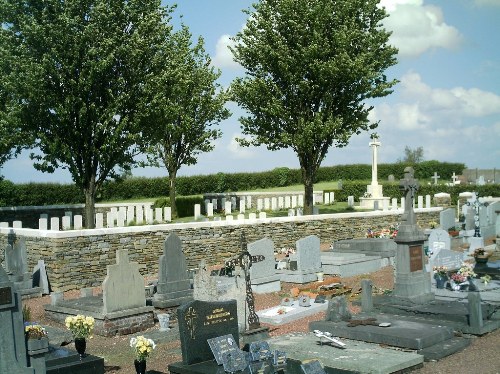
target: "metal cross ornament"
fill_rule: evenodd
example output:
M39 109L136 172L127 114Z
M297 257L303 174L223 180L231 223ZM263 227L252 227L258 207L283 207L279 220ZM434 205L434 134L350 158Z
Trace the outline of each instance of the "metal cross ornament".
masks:
M244 231L240 236L240 244L241 252L235 259L229 260L232 263L239 266L243 270L245 275L246 291L246 303L249 309L248 322L249 329L256 329L260 328L260 324L258 315L256 314L255 307L254 298L251 286L250 272L250 268L254 262L255 263L263 261L266 258L262 255L257 255L253 256L248 252L246 239Z

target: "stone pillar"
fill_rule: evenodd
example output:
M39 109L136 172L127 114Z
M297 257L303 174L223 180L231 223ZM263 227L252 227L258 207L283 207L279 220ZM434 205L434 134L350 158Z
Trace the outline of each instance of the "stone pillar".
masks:
M362 312L371 312L373 309L373 304L372 291L373 285L371 280L367 279L363 279L361 283L362 285L361 304Z

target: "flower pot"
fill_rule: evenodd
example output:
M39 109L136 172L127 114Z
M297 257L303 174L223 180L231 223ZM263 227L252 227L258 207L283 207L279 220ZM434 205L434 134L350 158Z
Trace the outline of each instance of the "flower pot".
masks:
M134 360L134 364L136 372L136 374L145 374L146 372L146 360L140 360L142 361L136 360Z
M449 279L445 276L441 276L437 275L435 276L436 284L436 288L439 289L443 289L445 287L446 281Z
M86 349L86 339L84 338L75 338L74 341L76 351L78 352L80 356L80 360L84 358Z
M486 264L488 261L488 256L481 255L479 256L475 256L475 262L478 264Z

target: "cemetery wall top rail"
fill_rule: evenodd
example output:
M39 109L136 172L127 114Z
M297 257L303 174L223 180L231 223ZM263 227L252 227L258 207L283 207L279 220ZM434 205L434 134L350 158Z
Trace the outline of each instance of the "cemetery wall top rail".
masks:
M148 225L131 226L110 228L88 229L63 231L43 230L24 228L0 227L0 234L18 234L29 237L52 238L68 238L118 234L171 231L200 228L208 228L226 226L249 226L257 224L267 224L293 222L304 222L341 219L368 217L400 216L403 212L402 208L397 210L339 213L302 216L280 217L270 217L263 219L258 218L253 220L247 219L243 220L223 221L209 221L182 223L175 223ZM442 206L429 208L414 209L416 213L424 213L439 212L443 210Z

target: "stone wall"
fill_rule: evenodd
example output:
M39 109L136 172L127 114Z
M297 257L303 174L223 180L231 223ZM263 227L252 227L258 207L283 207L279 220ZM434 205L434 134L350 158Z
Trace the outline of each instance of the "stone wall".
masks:
M294 247L295 241L309 235L318 235L322 243L329 243L335 240L363 237L368 229L379 230L400 222L402 210L334 214L311 216L270 218L271 219L238 222L240 221L199 222L180 224L169 224L102 229L66 231L62 232L27 229L0 228L0 248L5 248L9 241L18 240L19 236L25 238L30 269L42 258L45 262L49 280L54 291L63 291L101 285L106 273L106 265L116 264L115 255L117 249L129 249L129 260L141 264L141 273L145 276L157 276L159 257L162 253L164 240L170 232L175 231L181 240L189 268L196 268L202 259L206 259L208 265L219 264L226 258L233 256L240 250L239 245L240 233L244 230L248 243L267 237L274 241L275 248ZM418 223L422 228L429 227L429 222L439 220L439 213L443 208L416 209ZM0 254L0 261L3 261L4 250Z

